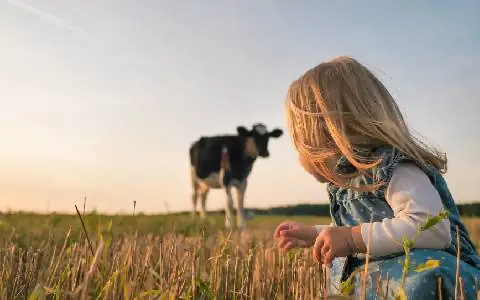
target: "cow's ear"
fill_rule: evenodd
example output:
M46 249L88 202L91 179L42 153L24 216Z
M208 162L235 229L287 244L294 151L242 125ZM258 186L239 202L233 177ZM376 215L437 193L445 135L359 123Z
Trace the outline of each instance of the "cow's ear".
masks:
M269 134L269 136L274 138L278 138L283 135L283 130L279 129L276 129L272 130Z
M243 126L238 126L237 129L238 135L241 136L250 136L251 134L251 132Z

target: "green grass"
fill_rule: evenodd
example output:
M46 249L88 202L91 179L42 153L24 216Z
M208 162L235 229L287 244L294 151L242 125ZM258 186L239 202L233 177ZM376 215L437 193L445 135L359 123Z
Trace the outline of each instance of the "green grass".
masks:
M111 221L111 232L113 236L137 233L141 235L162 235L174 232L179 235L194 236L201 234L209 235L224 231L224 215L209 215L206 222L201 222L198 218L194 219L189 215L115 215L111 216L92 213L87 213L83 217L86 228L90 235L95 235L99 232L105 232ZM6 241L12 241L21 247L27 247L48 240L57 243L63 243L64 237L71 226L71 237L81 236L83 232L81 223L77 215L55 214L45 215L29 213L0 214L0 245ZM310 224L326 224L330 222L328 218L297 216L299 217L273 216L259 216L248 222L248 231L272 232L278 224L288 218Z

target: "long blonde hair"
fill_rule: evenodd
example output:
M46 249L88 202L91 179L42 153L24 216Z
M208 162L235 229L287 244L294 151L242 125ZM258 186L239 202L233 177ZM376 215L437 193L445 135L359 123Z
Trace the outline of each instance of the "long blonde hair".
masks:
M359 171L347 178L366 172L380 163L380 158L361 154L358 149L382 146L391 146L402 152L422 166L431 165L442 173L446 173L447 165L446 155L438 150L427 145L411 134L395 101L389 92L376 76L365 67L353 58L342 56L316 66L308 71L290 85L286 101L286 115L289 132L295 147L301 156L312 164L315 170L328 181L339 186L346 186L347 177L339 175L326 163L343 156ZM373 189L380 185L374 185Z

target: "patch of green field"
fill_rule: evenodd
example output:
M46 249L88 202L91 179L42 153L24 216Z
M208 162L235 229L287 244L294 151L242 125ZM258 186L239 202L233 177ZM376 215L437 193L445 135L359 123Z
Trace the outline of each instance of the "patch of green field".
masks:
M93 213L87 213L82 217L88 232L93 235L106 231L110 227L111 234L118 235L131 234L135 232L141 235L145 234L162 235L172 233L188 236L203 235L210 235L224 230L224 216L220 214L210 214L204 223L198 218L193 218L189 215L146 215L142 214L136 215L104 215ZM62 242L67 232L70 228L73 237L81 235L83 231L81 222L77 215L57 214L46 215L30 213L2 213L0 217L0 244L7 240L12 241L23 247L27 247L49 238L53 241ZM330 223L330 219L326 217L304 216L257 216L247 222L247 231L273 232L277 225L286 220L293 220L313 225ZM478 248L480 244L480 218L462 217L468 229L472 239Z
M132 234L136 232L140 235L161 235L173 233L186 236L209 235L225 230L224 225L224 215L210 214L204 223L198 218L193 218L189 215L115 215L111 216L92 213L83 214L83 220L88 233L93 236L106 231L110 228L111 234L116 235ZM7 241L12 242L21 247L28 247L47 240L57 243L62 243L67 232L71 228L72 237L82 236L83 232L82 225L77 215L55 214L45 215L29 213L14 213L10 214L0 214L0 245ZM330 222L328 218L304 216L291 217L281 216L258 216L248 222L248 231L255 231L260 230L265 233L274 230L278 224L287 219L313 224L326 224Z

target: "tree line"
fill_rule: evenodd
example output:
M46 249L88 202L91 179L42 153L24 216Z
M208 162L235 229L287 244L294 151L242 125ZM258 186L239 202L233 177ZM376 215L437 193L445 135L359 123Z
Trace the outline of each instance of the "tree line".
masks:
M329 217L330 215L329 204L297 204L299 205L282 206L272 207L264 209L256 208L246 208L246 211L254 215L274 215L297 216L312 216ZM474 202L470 203L465 203L457 204L457 208L462 216L473 217L480 217L480 202ZM223 210L209 211L209 213L216 213L223 214L225 210L221 209ZM190 212L184 212L185 215Z

